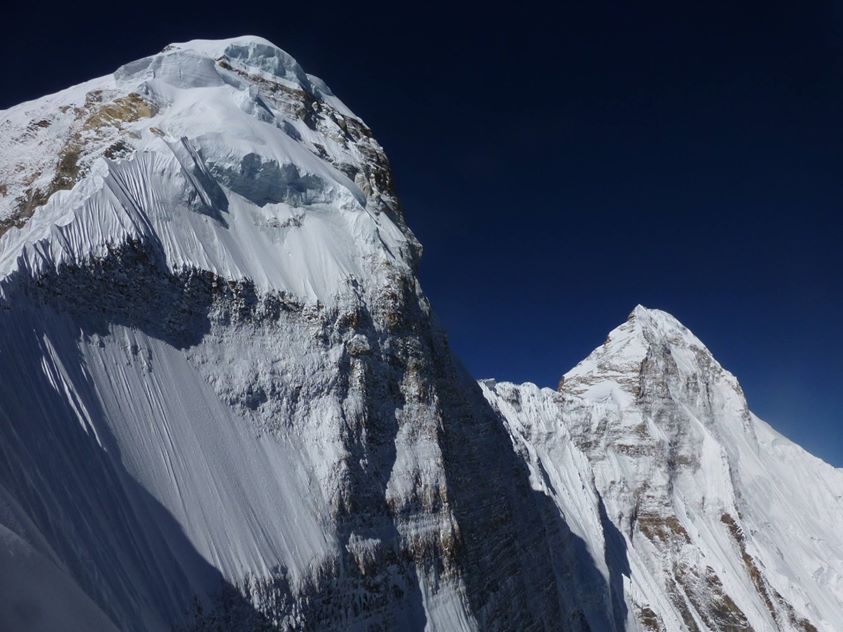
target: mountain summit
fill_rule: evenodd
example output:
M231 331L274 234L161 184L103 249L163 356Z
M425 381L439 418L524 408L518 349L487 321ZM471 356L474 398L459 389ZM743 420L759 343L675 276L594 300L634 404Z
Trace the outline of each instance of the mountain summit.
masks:
M750 412L738 381L716 361L698 338L668 313L637 306L627 321L612 331L605 342L564 376L557 391L526 385L481 383L488 401L502 414L516 449L530 465L532 486L550 496L596 562L607 590L598 609L612 606L617 627L636 625L645 630L833 630L843 618L843 540L843 473L804 452Z
M604 344L596 349L585 359L563 376L566 391L587 395L590 382L597 379L604 383L615 380L614 384L619 387L626 386L629 393L634 394L640 386L640 378L644 362L660 354L668 354L679 363L676 368L689 374L702 369L701 363L708 365L716 362L701 341L683 325L668 313L638 305L630 314L627 321L610 332ZM591 393L595 398L599 393Z
M102 77L0 113L0 628L12 630L678 630L832 630L843 618L843 474L803 452L749 412L738 383L688 330L664 312L638 307L605 343L566 375L558 391L487 381L478 386L454 357L415 275L421 249L405 220L385 154L364 122L288 54L260 37L175 44Z
M252 280L262 291L285 291L327 304L347 288L345 280L412 266L419 245L403 221L385 155L369 131L318 78L306 74L291 56L261 38L245 37L221 41L200 40L167 46L161 53L121 66L115 73L3 112L4 124L0 130L0 222L10 233L0 259L0 273L8 275L22 269L34 275L91 257L101 258L116 244L155 240L159 254L170 269L197 267L227 278Z

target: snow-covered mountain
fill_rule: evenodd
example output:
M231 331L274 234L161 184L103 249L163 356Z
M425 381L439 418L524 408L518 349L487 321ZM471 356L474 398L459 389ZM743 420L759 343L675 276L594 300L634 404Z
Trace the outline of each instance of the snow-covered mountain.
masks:
M633 630L756 630L833 631L843 629L843 472L808 454L750 412L737 380L717 363L705 346L671 315L639 306L592 354L563 376L557 391L490 381L481 382L487 399L502 414L516 450L529 465L532 487L551 498L600 570L596 583L608 587L596 609L608 607Z
M0 626L4 629L251 629L272 625L295 629L540 629L578 616L548 554L565 532L545 526L545 499L531 490L527 471L477 385L455 361L414 276L420 247L403 220L385 155L365 124L284 52L259 37L171 45L159 54L123 66L113 74L8 110L0 114L0 215L7 230L0 243L0 534Z
M567 374L559 392L472 380L454 357L415 276L421 248L404 220L385 154L368 129L318 78L306 74L293 58L260 37L172 45L109 75L0 113L0 630L402 629L463 630L834 629L843 618L843 474L802 452L749 413L736 382L689 332L665 314L640 308L591 357Z

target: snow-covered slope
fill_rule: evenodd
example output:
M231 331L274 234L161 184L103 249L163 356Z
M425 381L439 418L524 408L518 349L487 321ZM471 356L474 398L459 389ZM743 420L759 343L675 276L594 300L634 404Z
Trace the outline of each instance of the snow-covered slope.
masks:
M260 291L289 291L306 300L330 303L351 277L360 278L411 262L417 244L403 222L392 192L386 158L366 127L317 78L306 75L290 56L258 37L225 41L197 41L169 46L163 53L125 65L111 75L3 112L0 128L0 219L7 227L25 223L26 231L9 231L0 260L0 274L7 276L20 269L33 276L60 265L105 255L110 245L154 238L169 268L200 267L227 279L250 279Z
M628 630L841 630L843 609L843 472L807 454L749 411L738 381L719 365L702 343L668 313L639 307L593 353L564 376L558 391L487 381L481 383L488 401L503 414L515 448L530 465L532 487L550 497L575 534L583 539L602 576L601 581L619 626L625 621Z
M691 334L666 314L640 309L566 379L560 392L488 382L478 386L455 360L415 276L421 248L404 221L386 157L366 125L291 57L260 37L174 44L109 75L0 113L0 630L253 630L257 629L360 630L411 629L446 630L832 630L843 618L841 474L795 447L749 413L738 386Z
M106 76L0 113L0 336L0 629L85 630L241 629L425 629L436 630L582 628L582 613L568 591L566 558L556 554L576 540L544 495L535 493L499 419L453 357L414 276L420 247L403 220L386 158L371 133L317 78L307 75L289 55L259 37L177 44Z

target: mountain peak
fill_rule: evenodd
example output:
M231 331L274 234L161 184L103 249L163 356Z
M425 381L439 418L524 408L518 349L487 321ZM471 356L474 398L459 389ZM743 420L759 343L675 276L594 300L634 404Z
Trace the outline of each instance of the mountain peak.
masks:
M834 469L812 458L751 413L736 379L719 365L702 343L672 315L638 305L598 348L562 378L557 393L528 384L480 383L485 397L503 417L514 446L528 464L534 488L551 497L574 531L607 567L601 569L615 604L623 593L627 608L612 611L618 625L602 622L591 629L710 630L833 630L843 607L841 529L843 477Z
M72 261L81 262L105 256L114 246L138 241L160 245L159 259L171 270L189 269L210 270L230 280L251 279L261 290L287 292L308 303L331 304L358 279L386 279L393 269L409 270L417 258L418 245L404 221L385 154L369 130L317 77L306 74L293 57L260 36L245 36L220 40L196 40L168 45L163 51L121 66L114 73L7 110L0 133L0 182L5 183L0 201L0 295L4 278L19 274L41 274Z
M688 328L672 315L665 311L653 308L648 308L638 303L629 315L628 321L634 320L639 325L642 330L646 330L655 334L668 335L693 335Z
M675 365L677 371L685 375L698 375L713 367L722 370L708 349L691 331L672 315L664 311L645 307L639 304L632 311L626 321L611 331L602 345L598 347L581 362L565 374L560 385L566 392L603 398L607 393L619 387L621 391L635 393L639 391L641 376L648 359L665 358Z
M604 347L612 341L627 341L631 338L637 339L640 344L640 350L645 351L654 346L674 348L696 348L710 355L705 345L681 322L675 317L666 311L645 307L639 304L632 311L629 315L627 321L610 332L605 343ZM617 344L610 347L617 348Z
M172 47L198 49L205 47L227 47L232 45L241 46L261 46L270 47L279 50L281 49L270 41L260 36L247 34L236 36L230 38L208 39L196 39L181 43L171 43L167 48Z
M278 78L290 80L305 86L310 86L310 78L292 56L265 38L252 35L245 35L231 38L214 40L206 39L191 40L183 43L172 43L163 49L162 54L178 51L189 51L215 60L224 59L242 66L263 72Z

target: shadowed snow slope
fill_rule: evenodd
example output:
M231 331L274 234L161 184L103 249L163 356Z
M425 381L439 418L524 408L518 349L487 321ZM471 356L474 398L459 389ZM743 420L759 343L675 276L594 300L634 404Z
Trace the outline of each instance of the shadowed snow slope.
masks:
M532 487L551 498L576 535L584 539L610 590L614 610L626 618L629 630L838 630L843 612L843 473L806 453L751 413L736 379L716 362L704 345L671 315L639 306L593 353L565 375L558 391L487 381L480 383L488 400L504 417L515 448L530 465Z

